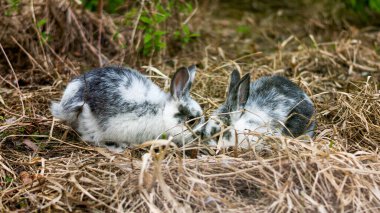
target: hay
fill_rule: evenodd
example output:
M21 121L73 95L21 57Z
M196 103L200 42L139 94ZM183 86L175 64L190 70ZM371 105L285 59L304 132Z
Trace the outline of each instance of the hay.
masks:
M104 149L87 145L68 127L53 120L49 111L50 101L60 97L63 87L70 78L80 73L83 67L89 67L104 63L125 63L126 52L117 42L125 42L133 34L133 29L122 34L119 41L111 40L118 18L102 14L104 31L102 35L110 45L102 44L101 55L98 49L98 17L67 1L50 1L46 4L35 0L32 8L29 1L21 1L21 12L8 16L2 16L0 40L1 48L0 119L0 209L6 212L10 211L115 212L190 212L194 211L227 212L255 211L260 212L378 212L380 204L380 162L378 149L380 141L380 96L379 92L380 58L374 47L378 39L378 32L358 32L351 36L334 36L328 39L315 36L284 35L283 29L275 30L277 22L268 27L268 23L254 23L262 32L283 36L279 43L268 37L262 45L256 39L264 37L256 35L251 39L242 39L231 25L245 24L257 18L245 13L242 20L230 20L229 24L219 20L207 10L207 5L200 5L192 20L201 31L204 38L179 52L172 66L163 60L167 55L154 58L131 59L132 66L141 63L155 82L167 89L168 78L178 65L198 64L199 70L192 92L193 97L199 101L208 115L223 101L230 71L235 67L244 72L251 72L253 79L266 75L279 74L285 75L302 87L311 97L316 106L318 125L314 139L305 138L265 137L268 146L263 152L236 150L222 150L217 153L200 144L178 148L166 140L147 143L119 154L111 153ZM40 42L40 34L36 31L34 17L49 19L46 28L54 38L48 45ZM0 1L0 11L6 10L8 4ZM295 22L292 27L299 29L301 24ZM135 43L142 38L137 32ZM265 48L274 43L273 51ZM233 39L238 41L230 47Z

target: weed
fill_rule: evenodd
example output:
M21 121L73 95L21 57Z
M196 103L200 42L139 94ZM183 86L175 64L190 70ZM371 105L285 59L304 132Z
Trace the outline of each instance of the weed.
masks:
M19 202L18 202L17 206L19 209L23 209L27 207L28 206L28 202L27 199L23 198L20 198Z
M160 1L151 2L151 6L152 10L144 10L140 18L139 29L144 32L143 46L141 49L143 55L147 56L166 48L167 44L166 40L170 40L172 39L181 43L181 44L185 44L189 43L192 39L201 36L197 33L193 33L187 24L183 24L178 21L173 27L175 29L168 29L168 22L173 22L175 12L181 13L175 15L180 15L187 16L194 10L192 4L187 2L182 3L177 1L171 0L164 4ZM136 10L132 10L125 16L128 21L132 15L136 13Z
M5 10L5 15L8 16L9 16L14 12L18 11L20 4L20 0L7 0L7 2L10 6L9 9Z
M350 13L349 18L353 19L356 23L363 24L371 22L371 20L376 20L378 15L380 15L380 0L365 0L367 1L359 0L346 0L343 2L345 2L347 10L346 11L348 15Z
M12 178L8 176L6 176L5 179L5 183L7 183L8 184L13 182L14 181L13 178Z
M330 140L329 147L330 148L332 148L335 144L336 143L332 140Z
M92 11L96 11L98 3L98 0L81 0L81 2L86 9Z
M243 37L248 36L251 34L251 27L247 25L239 25L236 30L237 32L243 36Z
M24 134L26 130L25 127L21 127L18 129L18 133L19 132L22 134Z
M176 39L182 43L186 44L190 42L193 39L200 36L200 34L191 32L189 26L185 24L183 24L180 29L174 32L174 35ZM192 4L187 2L188 3L184 2L183 4L180 4L178 10L183 13L187 15L191 13L194 10Z
M124 14L124 24L128 26L132 26L133 24L134 19L136 16L138 12L138 9L136 7L132 7L128 12Z
M47 19L43 18L45 19L40 19L42 20L38 21L36 25L38 30L40 31L42 39L43 44L44 43L48 42L51 38L50 34L49 36L47 32L42 30L43 26L46 25L47 21Z
M155 5L159 13L149 13L149 11L144 11L140 18L141 25L140 23L139 29L144 31L143 47L142 49L143 55L149 55L155 51L159 51L167 46L165 42L164 43L164 38L167 32L160 29L159 25L167 20L171 16L170 11L166 9L160 4Z
M372 11L376 13L380 13L380 0L370 0L366 1L358 0L349 0L348 3L350 7L359 12L361 12L368 8Z
M160 138L163 139L168 139L168 137L167 133L162 133Z
M112 14L112 13L116 13L117 9L123 4L125 3L125 0L109 0L107 4L106 5L106 11Z
M187 44L201 35L191 31L187 23L181 23L182 21L180 17L188 17L194 10L192 3L188 2L172 0L165 1L159 0L147 1L140 15L138 17L140 9L138 4L130 4L123 0L118 0L112 1L108 1L104 1L104 10L110 13L117 13L118 8L124 4L128 6L128 10L124 15L124 21L121 23L130 28L134 28L135 24L136 18L139 17L139 22L137 28L138 30L142 31L143 36L140 49L138 50L145 56L150 56L155 53L158 53L168 46L169 41L174 41L181 44L175 46L182 46ZM99 0L80 0L84 8L91 11L97 11ZM114 41L120 32L116 32L113 36ZM44 36L44 33L40 33Z
M126 3L126 0L107 0L109 1L104 1L104 10L109 13L112 14L117 12L118 8L122 5ZM88 10L93 11L91 12L97 11L99 0L81 0L82 5Z
M189 43L192 39L200 36L200 34L198 33L192 33L189 28L188 25L183 25L180 31L176 31L174 34L175 38L180 41L180 42L185 44Z

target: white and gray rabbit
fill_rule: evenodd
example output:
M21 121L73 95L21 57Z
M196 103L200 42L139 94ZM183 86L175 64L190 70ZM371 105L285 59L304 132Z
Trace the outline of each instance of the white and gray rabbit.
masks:
M200 105L190 97L190 89L197 69L194 65L187 68L183 67L178 69L174 75L170 87L170 93L165 93L149 79L133 69L116 67L107 67L94 69L72 80L68 85L59 103L53 102L51 108L53 116L66 122L78 131L84 140L99 146L105 146L114 151L119 152L129 145L142 143L160 137L163 133L172 135L176 143L187 142L193 138L191 132L186 128L193 124L200 123L194 127L194 132L204 122ZM184 125L186 121L188 125Z
M203 137L209 138L216 134L221 132L222 125L231 127L225 131L222 137L223 147L235 146L236 138L238 139L238 146L244 148L260 146L259 141L260 135L284 135L297 137L303 134L314 136L315 121L313 121L314 107L312 102L305 92L301 90L298 86L286 78L279 76L272 76L262 77L251 83L249 74L244 75L241 79L238 71L234 70L231 74L228 92L226 100L210 117L207 123L202 130ZM211 139L210 143L215 145L216 141Z

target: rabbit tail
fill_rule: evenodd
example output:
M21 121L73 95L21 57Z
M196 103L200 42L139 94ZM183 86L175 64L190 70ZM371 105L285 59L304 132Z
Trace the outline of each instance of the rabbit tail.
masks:
M52 102L51 109L52 114L54 117L69 123L70 124L74 124L76 121L81 111L82 111L83 103L73 106L71 106L68 108L67 108L60 103L54 102Z
M61 101L59 102L52 102L51 107L51 111L53 116L70 124L75 124L78 118L78 117L82 110L84 104L83 95L83 89L82 85L80 81L76 80L69 84L66 90L65 91Z

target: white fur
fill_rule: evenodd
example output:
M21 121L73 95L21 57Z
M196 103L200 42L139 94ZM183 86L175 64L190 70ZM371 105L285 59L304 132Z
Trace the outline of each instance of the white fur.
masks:
M149 100L150 103L158 103L162 102L162 100L167 98L167 94L161 91L159 87L153 84L148 86L139 80L136 80L130 83L132 84L127 88L122 84L120 85L118 89L122 95L122 96L126 102L140 102L140 103L144 101Z
M137 89L140 84L136 83L130 89L123 91L125 95L124 97L130 101L132 100L139 101L156 99L156 101L160 101L162 105L162 110L157 113L156 115L147 117L139 117L133 112L130 113L120 114L114 117L110 118L109 122L111 125L107 129L103 130L98 127L98 123L92 114L87 104L85 104L82 112L79 118L79 126L78 130L85 141L93 142L97 145L104 146L103 142L111 141L116 143L120 146L125 146L125 142L132 144L136 144L150 140L166 132L173 136L175 136L173 141L180 142L184 139L187 143L191 134L184 125L178 124L174 116L178 111L178 103L172 99L168 101L169 96L153 86L148 92L148 94L156 94L150 99L151 95L143 96L144 88ZM126 94L132 94L129 96Z
M237 134L238 144L239 147L246 148L254 146L258 142L259 138L254 134L261 134L259 135L268 134L276 134L272 130L271 122L273 122L273 118L267 114L265 110L259 109L261 107L255 106L250 107L250 111L246 111L242 117L240 113L232 113L231 115L232 125L233 129L231 129L231 136L229 140L223 139L222 147L235 146L235 141L236 139L235 134Z
M68 84L60 103L54 102L52 103L51 108L51 109L53 116L59 119L67 121L68 123L72 123L76 121L77 113L75 112L69 112L65 111L63 105L71 99L73 98L80 88L82 84L79 80L74 80ZM73 107L77 106L81 106L85 103L83 102L76 102L73 106Z
M82 82L78 81L80 80L74 79L76 80L71 81L67 86L64 93L62 98L61 101L62 103L66 102L72 98L78 91L82 86Z
M166 127L165 125L156 125L163 123L163 115L161 111L156 116L150 116L148 120L146 117L139 117L132 113L121 114L117 116L110 119L109 122L111 125L106 130L102 132L100 141L109 141L118 142L120 146L127 142L133 144L141 143L141 141L147 141L152 139L159 135L165 131Z
M174 141L180 144L184 143L188 143L192 137L192 133L185 125L181 124L177 124L177 120L173 118L175 117L174 116L178 111L178 103L175 102L177 101L172 100L167 103L164 110L163 117L165 118L163 122L167 128L164 130L174 137ZM193 100L191 100L186 103L190 105L189 106L190 110L196 111L197 110L201 111L201 110L200 106ZM192 131L194 132L201 129L203 124L202 125L203 121L201 121L198 125L193 128Z
M262 109L254 103L254 105L249 106L250 111L246 110L242 117L242 112L233 112L230 114L231 118L231 129L227 131L229 131L232 136L228 139L223 136L218 146L224 148L234 146L236 145L236 135L238 142L238 147L244 148L255 147L257 148L262 146L259 135L281 135L281 130L276 131L272 125L274 121L272 117L268 115L267 111ZM205 132L210 132L212 127L220 126L217 123L217 119L218 120L216 115L213 115L205 127ZM209 145L215 145L218 143L214 140L209 141ZM279 119L285 119L285 116ZM281 110L280 108L275 110ZM285 113L280 114L285 115Z
M96 145L100 145L99 143L102 138L101 131L98 125L98 122L92 113L88 105L89 104L84 104L82 110L77 119L78 125L77 131L81 133L82 139L86 141L95 143Z

